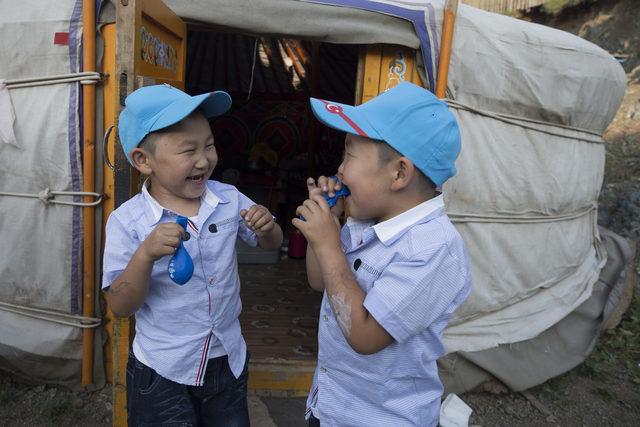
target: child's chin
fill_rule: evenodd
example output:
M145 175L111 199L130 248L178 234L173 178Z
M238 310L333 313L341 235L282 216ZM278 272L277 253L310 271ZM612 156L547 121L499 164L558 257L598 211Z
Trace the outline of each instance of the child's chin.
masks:
M188 188L193 191L204 191L204 190L206 183L206 179L201 179L197 181L187 179L186 182Z
M374 220L371 215L366 213L359 210L355 207L351 206L348 211L349 215L352 219L359 221L365 221Z
M183 192L187 198L199 198L203 195L205 190L204 186L201 187L203 188L194 188L192 185L191 188L188 188Z
M345 201L345 211L348 212L349 216L353 218L354 219L361 220L361 213L357 207L351 202L349 198L348 197Z

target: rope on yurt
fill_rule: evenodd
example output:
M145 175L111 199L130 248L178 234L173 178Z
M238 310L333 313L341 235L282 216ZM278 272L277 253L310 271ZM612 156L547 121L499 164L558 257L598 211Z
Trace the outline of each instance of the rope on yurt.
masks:
M82 84L96 84L104 78L99 72L80 72L78 73L74 73L59 75L10 80L6 80L5 83L8 89L13 89L48 85L74 82L78 81Z
M43 202L45 205L54 204L87 207L99 205L104 200L104 195L93 192L54 191L47 188L46 189L36 194L30 193L6 192L0 190L0 196L24 197L29 198L36 198ZM93 202L81 202L65 201L55 200L56 196L64 197L83 196L96 198L97 200Z
M597 206L593 205L578 211L566 214L558 215L531 216L501 215L490 215L468 214L463 214L447 211L447 214L453 223L466 223L470 222L481 223L506 223L510 224L521 223L538 223L564 221L579 218L587 215L597 210Z
M102 320L97 318L73 315L57 312L50 310L41 309L0 302L0 310L1 310L37 319L65 325L85 329L95 328L101 326Z
M461 110L467 111L527 129L547 134L564 138L573 139L585 142L600 144L605 144L601 134L592 130L543 121L499 113L478 109L451 99L445 98L444 100L450 107ZM535 126L533 124L587 134L583 136L573 135L557 132L550 129L546 129Z

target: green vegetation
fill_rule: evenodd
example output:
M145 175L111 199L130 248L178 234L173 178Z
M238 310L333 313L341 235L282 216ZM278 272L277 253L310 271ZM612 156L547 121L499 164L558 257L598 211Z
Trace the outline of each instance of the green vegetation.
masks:
M617 395L612 391L606 388L602 387L597 387L592 393L601 398L604 402L608 403L612 403L617 401L618 399Z
M9 384L2 382L0 382L0 406L2 406L11 402L13 395L12 390Z
M595 350L580 368L580 374L599 380L605 380L614 366L618 367L618 375L622 380L629 381L640 386L640 296L637 291L629 308L623 316L622 320L618 326L604 333ZM601 397L605 397L601 392Z
M606 145L606 151L605 180L608 183L613 183L622 182L635 179L636 177L640 177L640 144L634 143L633 139L639 137L637 136L622 138Z
M578 5L582 3L586 3L588 1L594 1L592 0L546 0L544 4L543 3L543 8L546 13L552 14L556 14L566 8Z
M37 426L72 425L106 425L95 413L100 406L96 405L85 406L81 395L61 386L53 386L39 385L14 377L7 373L0 371L0 425L4 426L31 425Z
M81 416L78 409L73 406L72 398L68 395L64 394L55 399L44 399L41 403L40 407L41 411L40 419L44 422L49 422L54 423L62 421L79 420Z

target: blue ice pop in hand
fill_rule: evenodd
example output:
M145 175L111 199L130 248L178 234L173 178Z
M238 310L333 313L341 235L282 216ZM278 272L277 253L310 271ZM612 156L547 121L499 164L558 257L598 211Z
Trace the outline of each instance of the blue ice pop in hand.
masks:
M348 187L343 183L341 189L336 192L333 197L329 197L328 193L324 195L324 197L328 204L331 209L335 204L336 204L340 197L346 197L350 195ZM331 178L338 182L339 180L336 175ZM305 221L304 217L300 214L299 219Z
M179 246L174 255L169 261L168 270L170 278L178 285L183 285L190 280L193 274L194 268L193 262L191 257L184 246L181 239ZM183 216L178 216L176 222L186 230L188 219Z
M346 197L350 195L350 192L348 188L345 184L342 184L342 185L341 189L336 192L335 193L333 197L329 197L329 195L325 193L324 197L328 204L331 209L337 202L340 197ZM338 180L338 178L334 176L333 179Z

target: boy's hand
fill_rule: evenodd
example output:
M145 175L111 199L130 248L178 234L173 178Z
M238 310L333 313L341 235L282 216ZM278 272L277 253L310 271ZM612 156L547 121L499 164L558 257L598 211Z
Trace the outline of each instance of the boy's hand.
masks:
M294 218L292 224L301 231L318 256L325 249L331 250L340 249L340 223L337 217L333 213L323 195L321 189L317 188L312 194L309 199L305 200L302 205L297 208L296 214L301 216L305 219Z
M173 254L180 245L180 241L184 238L185 232L182 226L174 222L166 222L158 225L148 236L141 245L139 250L147 259L153 262L164 256Z
M248 210L244 209L240 211L240 216L244 219L247 226L259 237L266 235L274 229L275 223L271 214L267 208L261 205L254 205Z
M319 194L323 196L326 194L330 197L334 197L336 192L342 189L342 182L332 177L320 176L316 183L314 179L310 177L307 180L307 187L309 195L309 199L312 199L314 195ZM340 198L332 208L331 206L331 211L336 217L340 217L344 210L344 198Z

